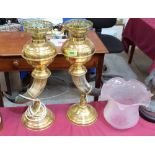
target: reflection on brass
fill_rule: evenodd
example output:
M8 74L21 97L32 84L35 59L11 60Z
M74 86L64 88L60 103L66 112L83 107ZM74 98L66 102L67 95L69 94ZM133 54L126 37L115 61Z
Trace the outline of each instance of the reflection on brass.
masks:
M35 103L31 106L29 106L25 113L24 113L22 117L22 121L27 128L34 130L42 130L48 128L53 122L55 117L52 111L51 111L44 106L46 105L42 105L40 101L36 99L34 102Z
M32 34L32 42L25 45L23 49L23 57L28 63L34 67L34 69L31 74L34 80L31 86L23 96L25 96L24 100L22 96L17 96L15 101L16 103L20 103L28 101L29 98L34 99L35 99L41 94L44 89L46 85L47 81L48 78L51 74L50 70L46 67L52 62L53 62L54 58L56 55L56 49L54 45L50 42L46 42L46 35L51 29L52 25L50 22L38 20L39 21L28 21L24 23L24 30ZM29 106L28 109L24 114L22 118L24 125L28 128L36 130L40 130L46 128L53 122L54 118L54 117L53 113L44 106L43 105L41 106L40 102L36 101L35 101L33 105ZM29 116L27 111L30 111L33 115ZM36 109L38 110L36 113Z
M69 72L72 76L73 81L77 88L80 90L81 94L80 103L72 105L69 109L67 113L67 117L74 123L80 125L89 125L95 122L97 118L97 114L96 110L92 106L87 103L86 99L86 95L92 93L92 87L87 81L85 77L87 70L84 64L90 60L93 55L95 51L95 49L94 45L86 36L88 31L92 26L92 22L91 22L87 20L71 20L64 23L64 28L69 31L69 35L70 37L63 45L62 49L63 53L66 58L71 64L70 69L69 67Z

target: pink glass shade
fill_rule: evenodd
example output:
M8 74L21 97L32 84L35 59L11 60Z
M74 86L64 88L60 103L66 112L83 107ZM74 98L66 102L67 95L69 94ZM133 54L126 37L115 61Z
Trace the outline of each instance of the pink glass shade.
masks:
M100 100L104 101L107 100L108 102L104 110L104 116L106 120L109 124L115 128L120 129L125 129L130 128L134 126L138 123L139 117L139 110L138 110L140 105L147 106L149 106L151 99L152 95L150 91L148 91L144 84L136 80L132 80L126 81L124 79L120 78L117 77L110 80L105 83L102 88L101 93Z

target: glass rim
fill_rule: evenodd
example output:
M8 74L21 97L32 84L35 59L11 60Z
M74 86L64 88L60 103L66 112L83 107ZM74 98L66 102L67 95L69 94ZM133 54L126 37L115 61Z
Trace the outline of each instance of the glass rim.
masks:
M72 19L70 20L69 20L65 22L64 23L64 28L65 26L68 30L70 28L78 30L82 30L91 28L93 26L93 22L89 20L83 19ZM78 23L82 22L81 23L83 22L85 25L81 27L76 27L76 22L80 22Z
M23 22L23 25L25 29L47 29L52 28L53 24L51 22L44 20L27 20ZM42 24L42 26L38 26L37 24Z

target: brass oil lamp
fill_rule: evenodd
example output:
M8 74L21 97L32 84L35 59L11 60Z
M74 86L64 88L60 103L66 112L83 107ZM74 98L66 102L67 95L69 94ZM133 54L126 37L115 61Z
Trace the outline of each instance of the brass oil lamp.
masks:
M78 125L89 125L95 122L97 118L97 113L94 107L87 103L87 95L91 93L92 91L92 87L87 81L85 76L87 71L86 67L83 65L86 63L90 60L93 55L95 51L95 48L93 43L87 38L87 34L88 30L92 27L93 23L91 21L85 20L78 19L74 20L70 20L64 23L64 29L68 30L70 37L63 45L62 48L63 54L66 58L71 64L70 68L69 69L69 73L71 74L73 81L76 86L80 91L81 92L80 103L73 104L69 109L67 113L67 116L70 121Z
M23 49L23 57L28 63L28 64L32 65L34 69L31 74L33 78L33 82L31 86L27 91L25 94L17 96L15 100L16 103L23 103L29 100L33 100L33 104L29 106L25 113L23 114L22 119L23 124L28 128L34 130L40 130L45 129L50 126L53 122L54 120L54 116L53 112L46 108L46 106L40 102L40 100L36 98L41 94L44 89L46 85L47 81L48 78L51 74L50 70L46 67L53 62L54 58L57 54L55 46L50 42L49 43L46 39L46 35L51 29L52 25L53 24L47 21L38 20L38 21L34 20L32 21L28 21L24 23L24 30L32 34L32 42L26 44Z

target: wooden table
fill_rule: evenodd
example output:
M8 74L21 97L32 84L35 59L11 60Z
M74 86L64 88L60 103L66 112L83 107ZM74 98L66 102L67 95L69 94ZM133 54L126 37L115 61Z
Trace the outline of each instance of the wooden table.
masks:
M8 86L9 82L9 77L7 73L7 72L12 71L28 71L32 70L32 68L22 57L22 51L24 44L30 41L31 41L31 35L27 33L23 32L0 32L0 71L5 72L6 81ZM96 50L96 51L92 59L86 65L87 68L96 68L96 81L95 85L97 89L101 87L101 79L103 67L104 57L105 53L108 53L107 49L94 31L89 31L88 34L88 38L94 43ZM49 67L50 70L61 69L65 69L69 68L70 64L69 63L62 54L61 49L61 47L57 47L57 50L58 54L53 63L50 64ZM0 102L0 106L3 106L3 102ZM0 100L1 101L2 101L2 97L1 95ZM9 88L9 87L10 86L6 87Z

